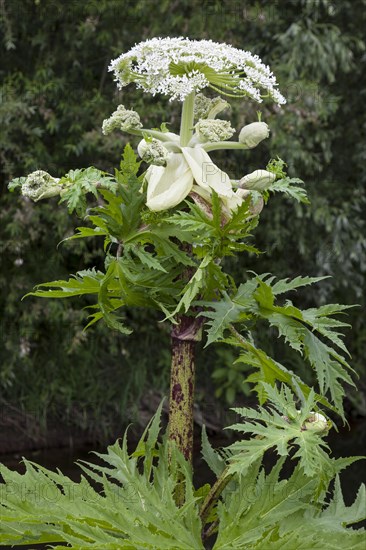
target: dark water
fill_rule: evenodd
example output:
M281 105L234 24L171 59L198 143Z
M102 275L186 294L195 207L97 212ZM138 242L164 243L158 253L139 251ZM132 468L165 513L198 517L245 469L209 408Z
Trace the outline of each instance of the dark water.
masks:
M91 451L96 449L81 448L49 449L26 453L25 459L36 462L52 470L58 468L66 475L75 481L80 481L81 469L75 464L75 460L84 460L92 462L98 461ZM341 457L366 455L366 420L352 424L351 429L342 429L338 432L332 431L328 437L328 443L332 450L332 456L336 458ZM366 482L366 460L361 460L352 465L341 474L341 481L345 502L348 506L354 501L359 485ZM198 448L195 460L195 487L214 482L213 476L204 461L200 459ZM0 462L12 469L23 471L21 461L22 457L18 454L0 456ZM211 444L215 447L227 446L231 441L221 436L210 437ZM21 549L26 550L47 548L47 545L33 545L31 546L0 546L4 549ZM99 452L105 452L103 447Z

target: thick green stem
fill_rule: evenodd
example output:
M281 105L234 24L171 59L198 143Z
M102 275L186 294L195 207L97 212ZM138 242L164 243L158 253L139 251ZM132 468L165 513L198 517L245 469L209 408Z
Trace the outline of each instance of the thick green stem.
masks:
M180 130L180 142L183 147L187 146L189 142L193 135L194 119L194 111L195 93L193 92L187 96L183 103L181 123Z
M169 413L169 424L168 429L169 439L175 442L178 448L183 454L187 461L192 461L193 445L193 413L195 378L195 343L201 339L201 322L191 317L183 315L178 318L178 324L173 327L172 334L172 352Z

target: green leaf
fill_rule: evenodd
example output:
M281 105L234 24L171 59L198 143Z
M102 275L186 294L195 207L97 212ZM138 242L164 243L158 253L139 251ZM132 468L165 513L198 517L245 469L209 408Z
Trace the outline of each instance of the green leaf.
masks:
M110 283L115 283L116 277L120 282L119 276L120 275L118 261L113 261L109 266L104 278L101 283L98 295L98 305L105 321L107 326L124 334L130 334L132 331L121 322L121 317L114 314L116 309L115 304L111 299L110 292ZM117 308L121 305L120 301Z
M353 525L366 519L366 488L364 484L360 485L355 501L351 506L347 507L344 502L339 475L336 476L333 498L322 514L322 519L334 524L335 520L341 522L343 526Z
M64 188L61 194L60 203L66 202L70 214L74 211L81 217L85 215L86 207L86 193L92 193L96 198L101 188L115 190L116 188L116 183L112 176L93 167L89 167L85 169L70 170L65 176L61 178L59 182Z
M108 235L107 229L96 226L98 227L93 228L87 227L78 227L75 229L79 232L75 234L62 240L61 242L64 242L77 239L81 239L93 237L98 236L104 236Z
M223 215L219 198L213 193L211 212L205 212L198 206L187 201L187 207L190 210L179 211L167 218L166 222L181 229L183 241L192 245L194 252L202 258L208 255L214 258L221 258L225 256L232 256L235 252L244 251L257 254L258 250L246 242L250 236L250 232L255 226L257 222L249 211L249 200L242 203L242 205L234 212L229 220Z
M144 449L144 455L139 452L128 454L126 434L122 441L108 447L107 453L97 453L99 464L84 462L78 464L84 473L77 484L59 471L55 472L24 460L25 474L20 474L0 465L0 473L4 481L0 495L0 544L32 546L42 542L67 544L72 550L94 548L110 550L142 548L146 549L177 550L203 549L197 497L192 482L192 474L185 460L174 446L168 455L168 446L158 444L161 405L157 414L153 419L137 445L137 449ZM176 505L174 497L177 484L183 482L186 487L186 498L184 506L180 508Z
M173 313L170 315L173 316L180 312L183 309L186 313L191 308L192 303L199 294L204 288L206 280L206 269L212 260L213 259L208 256L203 259L193 275L182 291L182 297Z
M342 382L354 385L351 377L348 371L353 372L353 370L344 358L337 351L321 340L318 336L325 336L329 342L339 347L344 353L349 354L341 338L342 334L334 330L343 325L328 316L341 313L349 306L342 306L332 305L320 310L313 308L302 311L295 307L288 301L285 306L277 306L274 301L275 297L272 287L266 282L259 280L259 284L254 294L258 307L257 312L254 308L253 313L267 320L271 326L275 327L279 333L291 347L307 358L315 371L318 379L320 393L324 396L329 392L331 398L342 417L344 417L342 402L344 394Z
M26 182L27 178L28 177L18 177L20 178L15 178L11 180L8 184L8 188L10 192L14 192L16 190L20 190L23 184Z
M301 469L297 467L289 480L280 480L280 473L284 460L280 459L268 475L257 467L252 466L248 471L238 478L238 488L233 492L227 492L224 496L223 503L218 506L219 526L218 537L213 549L234 550L240 548L270 548L258 544L267 533L272 531L275 527L284 523L291 514L299 513L307 507L316 488L316 482L313 478L309 478L304 475Z
M224 291L222 300L209 302L205 301L199 301L198 303L208 309L206 309L198 314L210 320L205 325L209 327L207 331L207 341L206 346L214 342L219 341L223 338L224 332L232 323L241 322L250 318L250 310L254 303L254 292L257 287L257 280L251 279L239 287L234 297L230 298L228 294Z
M333 501L329 506L320 504L318 498L313 499L317 489L317 478L305 476L301 467L297 466L289 479L281 479L279 475L284 462L281 458L267 475L262 469L258 474L251 472L238 479L238 487L235 492L224 493L223 503L218 505L219 527L218 537L213 550L235 550L239 548L254 550L274 549L279 550L311 550L322 547L326 550L337 550L341 548L363 550L365 539L365 529L355 530L346 528L347 521L342 518L358 518L364 516L365 502L362 486L355 502L350 508L344 506L341 492L333 497L335 502L339 496L341 504L338 511L333 508Z
M101 283L104 277L103 273L94 269L85 270L78 272L67 281L63 280L58 280L50 282L42 283L36 286L36 291L26 294L25 297L30 296L35 296L45 298L67 298L75 296L79 296L89 294L95 294L99 293Z
M138 161L135 153L133 149L129 143L125 146L120 165L120 172L126 176L134 176L137 174L141 164L141 161Z
M307 193L305 189L295 184L300 184L304 182L297 178L290 178L286 177L276 181L272 184L268 190L270 192L281 192L290 198L294 199L298 202L306 204L311 204L307 196Z
M140 261L148 267L155 270L161 271L165 273L167 272L167 271L159 261L156 256L147 251L146 249L136 246L132 249L134 254L138 257Z
M278 295L304 286L308 286L326 279L330 277L326 276L318 277L305 277L299 276L291 280L287 278L279 280L275 284L271 286L273 295Z
M224 340L231 345L239 345L244 350L236 361L244 363L257 369L257 372L251 374L247 377L246 382L250 382L255 384L254 391L256 391L259 399L260 404L264 404L267 399L267 394L263 389L262 381L274 386L277 381L285 383L295 391L299 388L306 398L308 397L312 389L303 382L300 377L280 363L269 356L262 350L255 347L253 343L248 340L241 339L240 342L232 338ZM337 413L338 411L325 397L319 394L314 394L317 402Z
M298 277L292 281L286 279L275 282L275 277L265 274L247 280L232 296L222 291L222 300L206 301L197 302L205 308L199 315L207 318L207 345L213 342L223 340L225 330L240 322L251 326L260 319L265 319L271 326L276 328L280 337L283 337L287 344L309 361L317 376L322 403L336 411L344 418L342 402L344 395L344 383L354 385L351 375L353 370L344 357L335 348L339 348L344 354L350 355L342 339L343 335L338 329L348 325L332 317L333 315L340 314L350 307L335 304L304 310L297 309L289 300L283 306L276 303L277 297L288 291L318 282L319 278ZM257 349L239 336L225 341L246 349L240 360L258 368L261 372L250 376L247 381L257 382L264 376L263 380L272 384L277 380L293 385L294 379L308 395L309 389L292 373ZM261 393L261 387L256 386L261 404L265 398ZM329 401L333 401L333 407Z
M318 433L304 429L305 422L316 405L314 392L311 392L303 404L301 411L297 412L293 395L287 386L282 385L280 391L266 383L262 383L269 400L269 407L265 410L262 406L257 409L242 408L232 409L247 420L229 427L229 428L240 432L252 434L253 438L236 442L227 448L234 453L229 470L232 473L244 471L257 460L262 458L265 452L271 449L275 449L278 455L284 457L288 455L290 448L297 448L295 457L299 459L299 463L306 476L318 476L320 480L332 462L327 453L328 447Z
M205 461L209 467L218 478L225 468L226 465L224 460L218 452L213 449L208 439L205 427L204 425L202 428L201 444L202 450L202 456Z

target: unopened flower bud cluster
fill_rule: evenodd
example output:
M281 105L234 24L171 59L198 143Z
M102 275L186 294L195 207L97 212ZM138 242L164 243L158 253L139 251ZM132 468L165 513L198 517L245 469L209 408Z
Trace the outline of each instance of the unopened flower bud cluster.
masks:
M104 120L102 127L102 132L106 135L117 129L118 130L126 131L137 130L143 127L141 122L139 114L135 111L131 110L127 110L123 105L119 105L109 118Z
M198 136L201 141L212 142L216 142L223 141L227 140L232 137L235 132L235 130L231 125L229 121L217 119L218 120L208 119L203 119L198 122L195 127Z
M148 163L158 166L165 166L167 162L170 153L162 144L158 139L152 138L149 142L144 139L140 142L137 149L138 153L142 160Z
M203 119L213 119L219 114L225 110L230 109L230 104L225 100L219 96L212 98L206 97L203 93L198 93L195 99L194 112L194 116L196 120Z
M46 172L41 170L37 170L28 175L26 179L21 188L21 192L23 196L30 198L32 200L37 201L44 198L48 198L59 195L61 191L61 187L58 183L59 179L53 177Z

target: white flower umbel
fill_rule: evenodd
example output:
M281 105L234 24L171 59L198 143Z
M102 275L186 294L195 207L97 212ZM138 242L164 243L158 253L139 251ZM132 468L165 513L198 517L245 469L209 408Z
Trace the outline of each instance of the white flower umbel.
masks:
M133 82L147 93L168 95L171 100L177 99L183 101L193 92L198 92L207 87L229 97L249 97L260 103L264 97L269 97L279 104L285 103L285 99L276 88L277 84L275 77L268 66L264 64L258 56L223 43L219 43L208 40L191 40L187 38L154 38L136 45L128 52L121 55L111 62L109 69L114 72L116 81L121 88Z
M182 38L155 38L139 44L113 61L110 65L120 88L134 82L137 87L149 93L166 95L172 100L177 99L183 102L179 135L167 131L163 128L150 130L142 128L138 114L120 106L110 119L104 121L103 128L104 134L117 128L142 137L138 150L141 157L151 164L146 173L147 189L147 205L151 210L159 211L175 207L192 192L199 195L209 204L213 190L217 193L227 214L239 207L248 195L243 189L234 190L229 176L215 165L207 154L211 151L225 149L251 149L268 136L268 125L259 122L241 131L239 141L229 141L235 131L228 121L214 119L218 114L230 106L222 97L208 98L199 92L205 88L210 88L227 97L240 98L247 97L260 102L267 96L280 105L286 101L277 89L276 79L270 70L257 56L225 44L216 43L209 40L196 41ZM248 175L242 186L252 191L251 198L255 213L259 212L264 203L253 196L259 190L276 176L262 177Z

